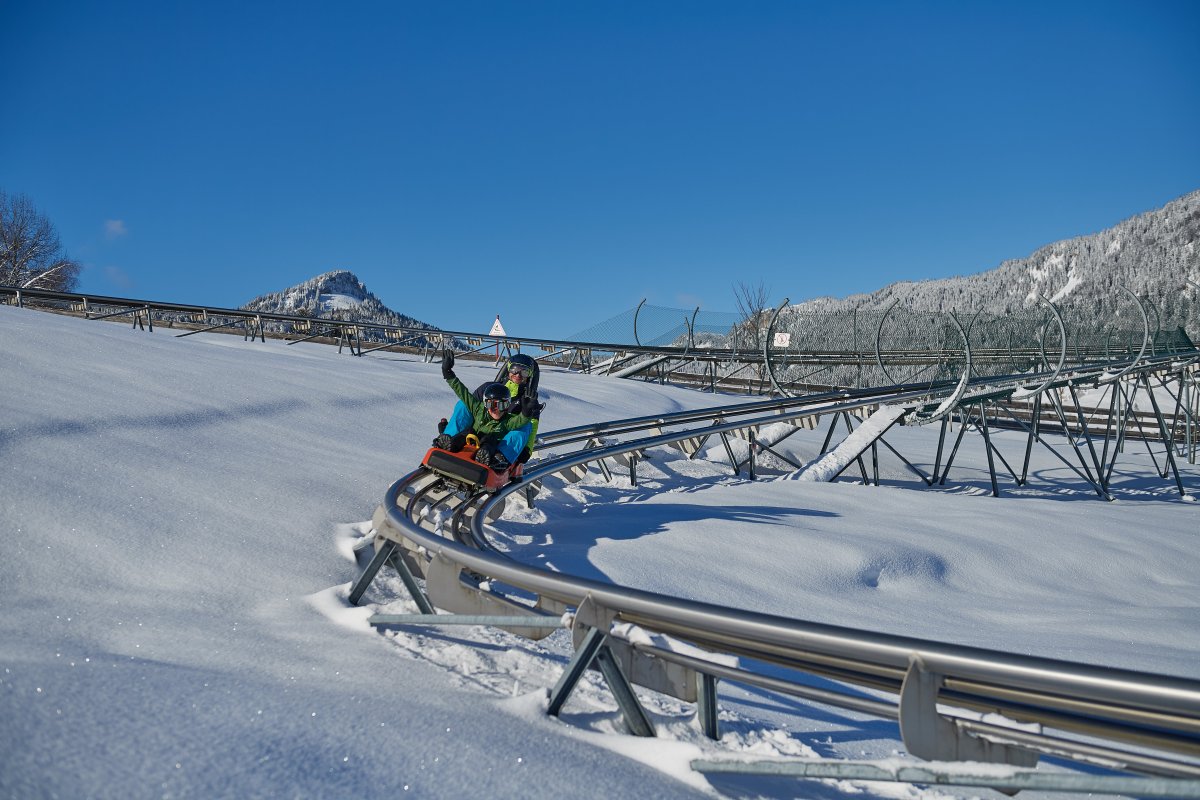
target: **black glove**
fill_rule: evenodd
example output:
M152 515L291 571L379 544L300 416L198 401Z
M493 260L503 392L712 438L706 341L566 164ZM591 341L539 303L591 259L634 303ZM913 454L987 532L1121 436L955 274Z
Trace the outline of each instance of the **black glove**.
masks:
M448 380L452 377L454 377L453 369L455 361L453 351L446 349L443 354L441 365L443 378Z
M539 419L542 410L545 404L539 404L536 393L531 393L523 396L520 401L520 414L531 419Z
M519 465L519 464L523 464L528 461L531 456L531 451L527 449L523 449L517 459L515 463Z

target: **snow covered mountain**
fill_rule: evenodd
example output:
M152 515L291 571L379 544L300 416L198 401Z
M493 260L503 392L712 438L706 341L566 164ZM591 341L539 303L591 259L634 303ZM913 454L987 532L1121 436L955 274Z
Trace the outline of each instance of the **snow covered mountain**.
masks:
M335 270L317 276L285 290L257 297L241 307L246 310L295 315L331 318L340 320L403 326L438 331L439 328L388 308L368 290L358 277L348 270Z
M1050 244L1024 258L1009 260L988 271L972 275L916 282L897 282L875 292L840 298L817 298L793 307L799 312L886 308L895 299L911 309L1007 314L1038 303L1045 296L1067 312L1096 319L1137 313L1121 286L1152 300L1158 310L1164 331L1180 326L1193 333L1200 330L1200 289L1184 286L1187 279L1200 284L1200 189L1177 199L1156 210L1140 214L1103 231Z

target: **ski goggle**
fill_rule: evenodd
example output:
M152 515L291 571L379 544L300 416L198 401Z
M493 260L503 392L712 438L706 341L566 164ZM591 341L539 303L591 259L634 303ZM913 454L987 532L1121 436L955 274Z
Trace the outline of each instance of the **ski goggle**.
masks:
M488 411L500 411L507 407L508 403L506 401L499 399L486 399L484 402Z
M531 369L526 366L515 364L508 364L508 370L509 374L516 374L525 379L529 379L531 376Z

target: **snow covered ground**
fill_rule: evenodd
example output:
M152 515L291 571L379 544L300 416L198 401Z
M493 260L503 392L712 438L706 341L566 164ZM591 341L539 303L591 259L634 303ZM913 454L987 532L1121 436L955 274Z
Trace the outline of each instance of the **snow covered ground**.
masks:
M387 486L419 460L452 399L434 364L391 353L352 359L329 347L204 334L186 338L0 306L0 598L0 797L414 796L579 797L841 797L994 796L876 783L698 776L686 768L692 757L734 752L884 759L901 749L895 725L722 684L722 742L705 741L686 703L645 695L661 737L651 742L623 735L614 704L598 679L587 681L557 721L541 711L569 651L565 632L534 643L494 631L450 628L378 635L364 621L373 610L414 611L394 576L381 577L358 609L343 600L356 569L346 546L364 533ZM1012 651L1200 678L1200 504L1181 502L1173 484L1154 478L1148 455L1131 444L1118 467L1114 503L1105 503L1050 455L1035 450L1033 486L991 499L982 450L969 438L945 488L928 490L899 465L885 460L884 487L775 478L750 483L716 461L687 461L663 450L641 465L638 488L623 480L552 486L533 512L514 502L493 534L514 557L583 576L799 618ZM670 387L548 370L542 380L546 431L588 422L713 405L713 396ZM887 438L926 469L934 457L936 429L897 428ZM795 459L813 460L824 434L818 430L789 438L786 449ZM457 371L470 386L491 376L491 366L463 364ZM1200 468L1184 463L1184 484L1200 493ZM1001 447L1020 449L1019 437L1000 432Z

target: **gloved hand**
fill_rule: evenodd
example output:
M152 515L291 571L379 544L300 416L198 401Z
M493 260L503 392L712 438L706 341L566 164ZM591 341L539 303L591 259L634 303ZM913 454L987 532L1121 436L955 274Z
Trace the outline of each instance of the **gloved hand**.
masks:
M545 404L539 404L536 393L531 393L523 396L520 402L520 412L522 415L532 419L538 419Z
M454 355L452 350L446 349L443 354L441 365L443 378L447 380L454 376L453 368L455 361Z
M518 464L523 464L528 461L531 456L531 452L527 449L523 449L517 459L515 463Z

